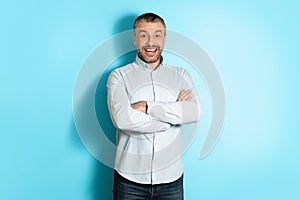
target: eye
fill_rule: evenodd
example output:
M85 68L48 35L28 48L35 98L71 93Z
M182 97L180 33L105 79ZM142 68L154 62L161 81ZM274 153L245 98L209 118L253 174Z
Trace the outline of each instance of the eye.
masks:
M141 38L145 38L147 36L145 34L141 34L140 37Z

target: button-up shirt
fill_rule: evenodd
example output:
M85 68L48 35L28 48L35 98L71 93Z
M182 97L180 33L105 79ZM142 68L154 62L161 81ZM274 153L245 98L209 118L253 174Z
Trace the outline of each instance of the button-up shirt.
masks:
M115 159L115 168L119 174L128 179L135 182L145 184L155 184L168 183L177 180L183 174L183 166L181 158L182 154L182 139L181 124L196 122L200 116L200 103L192 80L189 74L185 69L177 67L172 67L162 63L154 70L147 64L138 57L134 62L120 68L115 69L110 75L107 83L108 91L108 107L112 121L117 130L116 143L117 147ZM179 94L184 90L192 90L192 99L189 101L178 101ZM132 108L131 104L141 101L147 101L147 113Z

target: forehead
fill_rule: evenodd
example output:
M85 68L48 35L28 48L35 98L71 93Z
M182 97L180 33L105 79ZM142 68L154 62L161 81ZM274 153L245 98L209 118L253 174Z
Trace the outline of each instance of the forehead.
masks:
M164 25L160 22L149 22L141 21L136 24L136 26L135 31L139 31L137 32L143 31L152 32L159 31L163 31L164 33L165 29Z

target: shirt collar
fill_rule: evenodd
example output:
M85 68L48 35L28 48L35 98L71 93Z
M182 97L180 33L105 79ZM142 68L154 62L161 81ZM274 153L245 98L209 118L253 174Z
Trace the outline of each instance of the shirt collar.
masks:
M152 70L152 67L139 58L139 56L136 56L136 60L135 61L139 66ZM156 70L158 70L163 64L163 58L161 55L160 59L160 63L157 67Z

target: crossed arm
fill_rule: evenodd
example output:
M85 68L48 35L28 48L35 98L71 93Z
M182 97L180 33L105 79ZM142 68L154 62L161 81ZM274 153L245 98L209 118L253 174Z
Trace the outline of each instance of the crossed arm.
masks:
M116 71L114 71L110 74L107 85L108 91L107 98L108 108L110 113L111 119L115 127L121 130L126 131L129 135L131 132L146 133L151 133L164 131L168 129L171 125L165 122L161 121L155 119L151 116L131 107L126 90L125 84L120 73Z
M147 108L148 106L146 101L139 101L141 102L137 102L132 104L131 105L132 108L142 112L147 113ZM190 101L192 98L192 91L190 90L183 90L179 95L179 96L177 100L178 101Z
M200 116L200 107L196 93L193 89L187 89L190 87L185 87L178 96L177 101L173 102L160 102L142 101L131 104L128 99L125 85L120 74L113 71L109 78L108 85L108 106L113 124L114 123L115 127L121 130L127 131L128 133L133 132L150 133L164 131L171 127L173 125L177 125L194 122L198 120Z
M178 125L195 122L199 119L200 115L200 106L196 96L191 90L182 90L179 95L176 102L149 102L143 101L132 104L131 105L132 108L147 114L159 120L173 125Z

